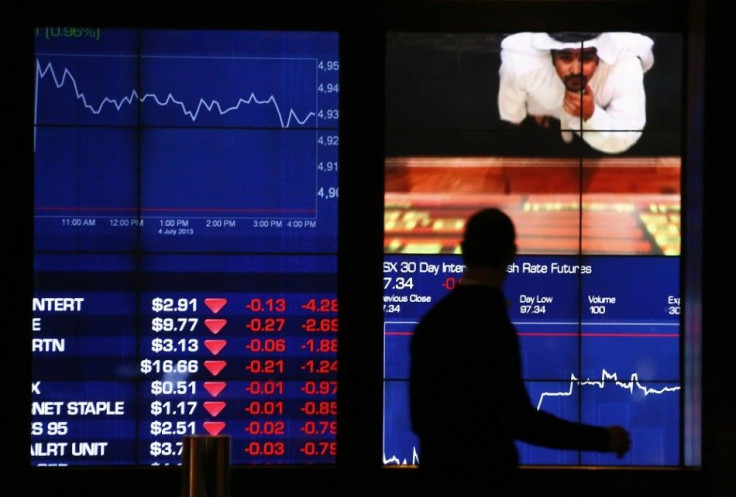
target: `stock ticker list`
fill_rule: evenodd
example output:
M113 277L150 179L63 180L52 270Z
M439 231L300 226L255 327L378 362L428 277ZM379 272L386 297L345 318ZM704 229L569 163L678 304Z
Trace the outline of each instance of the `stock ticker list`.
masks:
M36 31L34 275L31 404L31 465L38 466L180 465L184 436L230 435L233 464L331 464L336 461L338 340L337 240L339 84L338 37L331 32L203 31L40 28Z
M109 288L76 288L74 298L49 289L34 299L34 380L32 386L32 458L39 464L119 463L160 465L179 463L183 436L229 434L233 440L233 463L330 462L336 457L338 305L330 290L333 276L328 267L310 268L326 272L296 275L243 275L231 279L231 289L209 290L195 283L189 292L177 291L143 292L139 298L104 284L105 274L82 275ZM276 280L266 287L251 282L265 277ZM165 277L182 278L193 275L170 274ZM241 284L248 292L234 290Z

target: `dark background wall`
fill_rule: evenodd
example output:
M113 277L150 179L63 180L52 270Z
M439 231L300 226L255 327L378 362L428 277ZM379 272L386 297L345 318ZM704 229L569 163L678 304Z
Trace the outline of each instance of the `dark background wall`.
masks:
M3 132L4 184L2 226L5 265L2 387L5 396L0 408L3 429L2 467L9 475L2 483L2 495L92 495L162 497L178 495L180 472L175 468L38 471L29 470L30 297L32 290L32 160L30 139L32 99L32 27L38 25L78 25L143 27L295 29L330 29L342 32L341 183L341 330L351 330L341 335L340 462L335 468L233 468L232 495L375 496L403 495L417 474L410 470L385 469L380 466L381 343L372 338L382 322L381 302L382 211L384 140L384 90L385 32L390 30L437 31L599 30L676 31L684 33L689 52L685 80L690 103L685 107L690 140L685 153L686 161L704 163L702 170L689 170L683 203L694 207L684 222L686 234L684 250L703 248L703 264L686 268L697 286L702 282L702 298L688 302L690 315L702 315L703 466L693 470L595 470L540 468L523 471L527 495L626 495L735 496L736 424L733 420L735 365L731 336L734 332L732 280L736 272L731 239L734 168L731 95L729 22L724 4L694 0L590 1L357 1L291 1L197 2L180 5L154 2L8 1L0 7L2 27Z

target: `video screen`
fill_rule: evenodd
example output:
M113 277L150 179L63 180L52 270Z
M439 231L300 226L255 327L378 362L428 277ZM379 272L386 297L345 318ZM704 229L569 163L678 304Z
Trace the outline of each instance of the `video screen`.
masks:
M337 32L120 29L39 27L35 31L34 148L34 264L31 462L33 466L161 466L180 464L184 436L225 434L231 438L231 464L334 464L337 454L337 245L339 126L339 38Z
M522 465L671 466L680 465L682 392L680 309L682 138L682 36L675 33L539 33L423 33L391 32L386 37L386 121L384 251L384 384L383 465L411 466L421 463L421 448L409 420L408 387L411 337L420 317L459 284L465 270L459 246L466 218L482 208L497 207L508 213L516 226L518 255L507 271L504 293L520 343L524 382L534 406L566 419L598 425L621 424L632 434L632 450L621 459L612 454L549 449L516 442ZM463 330L447 330L449 339Z

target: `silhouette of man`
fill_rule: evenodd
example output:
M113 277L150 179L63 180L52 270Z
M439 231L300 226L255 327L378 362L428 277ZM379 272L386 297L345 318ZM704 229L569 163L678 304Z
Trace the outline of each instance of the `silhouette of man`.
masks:
M468 219L461 247L466 270L460 284L430 309L417 326L411 341L410 406L412 428L420 442L420 473L429 495L441 496L516 495L518 458L515 440L548 447L618 453L619 458L629 450L629 434L619 426L600 427L567 421L537 409L531 402L523 382L519 345L515 329L509 319L502 290L507 268L516 254L515 229L511 219L501 210L489 208L477 212Z
M635 33L536 33L524 32L508 36L502 40L498 106L501 119L519 125L530 115L542 127L549 127L553 120L558 120L564 141L569 143L576 133L593 148L606 153L619 153L628 149L638 141L646 122L646 103L643 74L650 69L654 62L651 38Z

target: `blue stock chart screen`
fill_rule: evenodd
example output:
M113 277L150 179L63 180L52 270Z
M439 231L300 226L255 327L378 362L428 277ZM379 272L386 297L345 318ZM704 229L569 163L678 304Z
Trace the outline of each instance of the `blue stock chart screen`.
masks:
M232 464L333 464L337 455L337 233L339 122L339 66L337 32L144 30L40 27L35 30L34 149L34 265L31 463L35 466L77 466L175 465L181 461L182 438L191 435L229 435L232 439Z
M521 459L525 464L652 465L675 465L679 456L678 446L680 381L679 364L680 344L678 262L675 257L655 261L645 258L606 257L578 259L574 257L520 256L511 267L504 290L508 303L509 315L516 328L520 341L524 377L531 402L535 407L565 418L597 425L622 424L635 435L637 442L631 454L619 460L615 455L556 450L518 443ZM408 407L409 347L414 327L431 306L457 285L462 276L457 270L463 267L458 256L396 256L386 256L384 267L386 289L384 335L385 464L418 464L421 460L418 440L411 430ZM447 331L447 341L455 340L460 329ZM579 272L583 271L581 297L577 299ZM651 279L648 271L660 272L658 279ZM566 268L580 268L574 272L561 272Z

